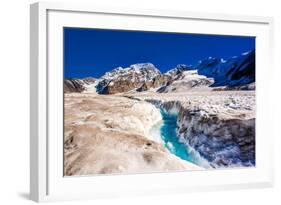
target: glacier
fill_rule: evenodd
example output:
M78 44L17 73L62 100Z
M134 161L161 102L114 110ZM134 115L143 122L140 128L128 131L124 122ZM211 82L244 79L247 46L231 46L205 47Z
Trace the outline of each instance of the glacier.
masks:
M163 73L153 63L137 63L124 68L119 66L107 72L101 78L64 79L65 109L66 113L65 122L65 150L66 172L70 175L82 174L135 172L173 170L199 170L208 168L251 167L256 165L255 156L255 50L243 52L239 55L226 59L211 56L201 60L195 65L180 64ZM84 157L81 163L76 162L78 156Z

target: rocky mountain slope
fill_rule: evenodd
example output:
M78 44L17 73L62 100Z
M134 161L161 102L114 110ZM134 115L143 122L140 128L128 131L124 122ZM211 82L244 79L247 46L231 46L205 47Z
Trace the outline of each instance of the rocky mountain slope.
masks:
M197 70L191 70L187 71L182 71L175 76L173 80L172 80L164 86L161 87L156 91L160 93L177 92L183 92L188 91L194 89L205 89L212 85L214 83L214 79L212 78L206 78L208 77L202 75L198 75L198 74Z
M198 73L207 77L214 78L214 83L212 87L224 86L233 87L237 86L241 86L255 82L255 51L251 51L240 54L240 56L235 56L227 60L222 59L220 58L216 58L210 57L199 62L199 64L193 67L196 70L198 70Z
M91 77L87 78L81 79L65 79L64 82L64 91L65 93L78 92L82 92L86 90L87 90L88 87L92 85L96 82L96 79Z
M161 75L161 73L153 64L149 63L144 63L142 64L134 64L127 68L124 68L120 67L113 70L109 72L105 73L105 75L101 77L100 81L97 85L97 92L100 94L114 94L118 93L125 92L138 88L144 84L146 82L150 81L156 77L157 76Z

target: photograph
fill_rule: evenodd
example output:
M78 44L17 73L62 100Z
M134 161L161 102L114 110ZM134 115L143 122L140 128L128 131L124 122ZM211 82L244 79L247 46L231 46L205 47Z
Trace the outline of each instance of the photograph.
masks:
M122 174L134 174L227 169L250 168L256 168L256 132L255 128L256 116L256 97L255 93L256 65L255 55L256 49L256 36L225 35L194 33L184 33L156 31L122 30L69 27L63 27L63 135L63 163L64 176L80 176Z

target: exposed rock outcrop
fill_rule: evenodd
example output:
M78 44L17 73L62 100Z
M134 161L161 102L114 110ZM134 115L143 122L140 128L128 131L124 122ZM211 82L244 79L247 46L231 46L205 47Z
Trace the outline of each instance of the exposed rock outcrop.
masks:
M189 70L193 70L194 69L190 66L188 66L184 64L180 64L178 65L174 68L166 72L165 75L167 75L171 76L172 79L175 79L185 71Z
M136 90L139 92L146 91L152 88L156 88L164 86L172 80L172 77L168 75L159 75L157 76L151 80L143 83L143 85Z
M161 73L153 64L149 63L145 63L141 64L134 64L127 68L124 68L120 67L108 72L103 76L102 76L100 81L97 86L97 90L99 94L113 94L125 92L135 89L139 88L140 87L146 82L152 81L155 77L161 75Z
M161 93L178 92L184 92L188 91L192 89L208 89L208 87L214 83L214 80L211 78L207 78L206 76L198 75L197 70L192 70L188 71L183 71L174 76L174 79L175 80L171 81L157 90L157 92Z
M96 79L94 78L88 77L90 78L76 79L65 79L64 82L64 91L65 93L76 92L84 92L82 91L86 90L88 84L89 85L95 83Z

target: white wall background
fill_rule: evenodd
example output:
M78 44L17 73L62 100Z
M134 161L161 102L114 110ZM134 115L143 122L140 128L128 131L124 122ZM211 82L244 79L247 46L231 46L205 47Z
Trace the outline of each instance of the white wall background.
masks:
M0 204L31 204L32 202L28 200L29 184L29 4L36 1L24 0L1 0L0 9L0 82L0 158ZM271 97L274 104L273 113L275 120L272 124L275 134L275 162L276 184L274 188L245 190L227 191L199 193L192 193L163 196L156 196L103 200L76 202L67 202L67 204L90 204L94 203L103 204L158 204L173 204L177 203L186 204L237 204L280 204L281 200L281 182L280 178L281 174L280 164L281 148L280 132L278 129L281 124L280 113L281 99L280 85L281 79L280 57L281 47L280 43L281 31L281 15L279 1L269 0L228 0L171 0L167 1L161 0L92 0L91 2L103 6L111 6L142 8L195 11L253 15L273 16L275 21L275 70L273 74L273 68L263 68L272 73L272 80L275 84L274 93Z

